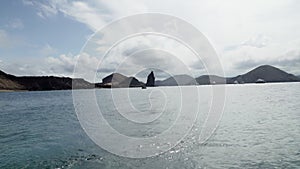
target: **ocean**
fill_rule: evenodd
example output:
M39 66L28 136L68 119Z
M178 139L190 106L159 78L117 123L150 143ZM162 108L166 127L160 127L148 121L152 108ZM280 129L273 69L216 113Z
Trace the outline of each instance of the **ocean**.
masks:
M272 84L257 84L225 85L226 95L223 113L215 131L205 143L199 142L199 137L207 116L212 97L210 92L211 86L193 86L183 87L181 91L191 98L181 97L179 87L157 87L144 90L139 88L123 89L113 89L79 90L76 94L83 102L73 102L72 91L68 90L64 91L5 92L0 93L0 168L102 168L158 168L169 169L176 168L180 169L187 168L300 168L300 83L276 83ZM188 114L194 111L195 105L199 106L199 115L192 121L181 121L173 138L177 138L181 134L183 138L175 145L155 155L143 158L133 158L111 153L108 148L98 146L81 127L75 108L80 106L84 101L89 102L89 98L85 98L85 92L93 92L103 115L114 129L129 137L144 138L151 137L163 133L173 125L179 113ZM122 140L112 140L111 147L121 146L131 149L130 145L122 145ZM193 100L194 90L199 91L199 100ZM130 102L135 109L130 108L125 100L128 93ZM158 142L151 145L155 149L159 149L162 143ZM191 130L186 130L183 126L188 126L193 123ZM184 108L182 102L190 106ZM124 118L133 120L128 123ZM89 107L85 107L85 111L89 111Z

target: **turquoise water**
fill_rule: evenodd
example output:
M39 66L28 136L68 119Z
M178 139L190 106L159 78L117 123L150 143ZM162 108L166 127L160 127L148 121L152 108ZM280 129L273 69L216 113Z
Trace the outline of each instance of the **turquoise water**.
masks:
M0 168L300 168L300 162L300 87L300 83L287 83L285 84L272 84L226 85L226 91L227 95L223 117L216 131L205 144L199 144L196 138L199 133L199 127L204 119L200 119L191 132L179 145L160 155L142 159L132 159L114 155L100 148L85 134L78 121L73 104L71 91L27 92L0 93ZM104 101L103 96L110 90L97 90L96 95ZM199 92L205 93L210 86L199 86ZM141 97L138 105L150 106ZM115 128L123 129L121 123L115 123ZM170 88L158 88L162 90L170 90ZM207 106L205 101L199 105ZM127 134L134 134L133 130ZM111 119L118 118L112 115ZM172 116L172 112L168 113Z

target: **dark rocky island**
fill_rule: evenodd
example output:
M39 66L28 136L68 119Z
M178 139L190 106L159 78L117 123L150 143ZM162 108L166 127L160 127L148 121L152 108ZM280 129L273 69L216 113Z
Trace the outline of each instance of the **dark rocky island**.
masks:
M153 71L150 71L152 72L148 75L146 85L148 87L154 87L155 85L155 77Z

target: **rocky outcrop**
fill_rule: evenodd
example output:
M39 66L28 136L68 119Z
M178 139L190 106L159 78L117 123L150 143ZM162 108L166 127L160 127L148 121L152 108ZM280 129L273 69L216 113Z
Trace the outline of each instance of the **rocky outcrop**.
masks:
M152 72L148 75L146 85L148 87L154 87L155 85L155 77L153 71L150 71Z

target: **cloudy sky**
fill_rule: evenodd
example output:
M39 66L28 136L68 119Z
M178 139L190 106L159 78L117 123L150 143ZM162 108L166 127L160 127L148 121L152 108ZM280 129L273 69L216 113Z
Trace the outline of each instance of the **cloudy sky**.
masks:
M205 35L215 49L223 66L226 76L234 76L247 71L262 64L271 64L291 73L300 75L300 1L296 0L197 0L184 1L180 0L102 0L73 1L67 0L33 1L28 0L5 0L1 2L0 11L0 69L9 73L19 75L50 75L71 76L80 51L88 39L98 30L109 23L123 17L146 12L167 14L178 17L192 24ZM81 62L86 64L87 69L99 65L101 60L95 56L86 55ZM165 52L158 52L157 59L162 63L170 63L170 58ZM110 71L109 66L111 62L106 65L102 64L98 70ZM190 66L191 72L195 68L196 75L200 75L196 67ZM150 60L144 59L148 64Z

